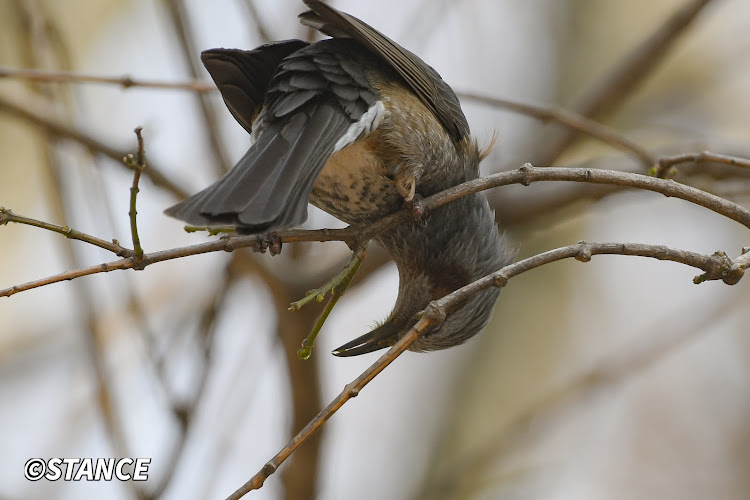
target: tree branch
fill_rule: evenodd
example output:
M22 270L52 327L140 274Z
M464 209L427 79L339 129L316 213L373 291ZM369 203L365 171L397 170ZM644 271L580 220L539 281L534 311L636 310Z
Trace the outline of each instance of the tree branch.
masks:
M465 196L491 188L512 184L521 184L527 186L534 182L563 181L613 185L643 189L682 199L711 210L750 228L750 211L735 203L678 182L632 173L603 170L572 168L538 168L527 164L516 170L498 173L461 184L424 199L422 205L426 212ZM151 264L187 256L223 250L229 252L237 248L251 247L260 250L258 236L234 236L226 235L216 241L145 254L137 263L130 258L70 271L53 276L0 290L0 297L67 280L98 273L124 269L142 269ZM364 228L350 226L344 229L294 230L278 231L278 237L285 242L318 241L343 241L352 247L369 240L381 232L410 219L410 213L404 210L392 214Z
M0 78L23 80L32 82L51 83L84 83L117 85L124 89L139 88L148 88L162 90L182 90L201 93L212 92L216 90L214 85L196 80L189 82L172 82L152 80L136 79L130 76L110 77L82 74L73 72L18 68L0 67Z
M135 158L132 154L128 154L124 159L125 164L129 166L134 172L133 181L130 190L130 200L129 215L131 232L133 247L133 258L137 261L141 259L144 253L141 244L137 226L137 212L136 207L137 195L139 191L139 181L141 173L146 169L146 161L143 137L142 136L142 127L138 126L134 131L137 138L138 149Z
M523 273L547 264L569 258L588 263L594 255L625 255L646 257L677 262L703 270L705 279L721 279L730 284L737 284L744 271L737 262L732 262L725 254L718 252L710 256L664 246L628 243L589 243L583 242L552 250L518 261L430 303L422 313L418 322L392 347L364 372L348 385L275 456L268 462L247 482L226 499L237 500L250 491L261 488L263 484L293 452L350 399L357 396L362 389L410 346L421 335L442 323L447 315L456 310L469 297L492 286L504 288L510 279Z
M82 241L109 251L118 256L126 258L132 256L132 250L122 247L115 239L111 242L96 237L76 230L68 226L62 226L19 215L4 207L0 207L0 225L5 225L10 222L38 227L43 229L61 234L67 238Z
M684 154L664 157L658 160L657 164L654 168L653 174L659 177L664 177L670 168L676 165L686 163L697 163L709 162L746 168L750 168L750 160L721 154L714 153L707 151L693 154Z

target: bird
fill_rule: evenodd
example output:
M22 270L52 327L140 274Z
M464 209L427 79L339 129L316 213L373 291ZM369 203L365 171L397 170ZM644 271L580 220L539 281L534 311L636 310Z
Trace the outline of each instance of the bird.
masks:
M307 218L308 202L348 224L365 226L406 207L418 207L419 200L479 176L479 165L491 148L480 148L470 129L455 92L428 63L364 22L319 0L302 0L309 10L298 15L301 23L330 37L311 43L300 40L284 40L248 50L218 48L202 51L201 58L234 118L255 139L245 155L220 180L164 211L168 215L197 226L231 225L244 234L267 234L302 224ZM374 329L332 351L337 356L355 356L392 346L414 326L420 312L431 302L511 263L515 254L497 227L494 213L483 193L475 193L430 211L425 220L413 220L384 231L374 238L395 262L399 276L398 296L391 314ZM419 352L439 350L462 344L483 329L489 320L500 290L493 287L471 296L438 327L419 337L408 349Z

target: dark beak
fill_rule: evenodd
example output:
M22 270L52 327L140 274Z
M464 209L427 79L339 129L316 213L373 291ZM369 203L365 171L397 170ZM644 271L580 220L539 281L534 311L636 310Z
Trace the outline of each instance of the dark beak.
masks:
M398 333L394 327L388 323L385 324L343 345L333 351L332 354L339 357L349 357L368 353L389 347L396 343L399 338Z

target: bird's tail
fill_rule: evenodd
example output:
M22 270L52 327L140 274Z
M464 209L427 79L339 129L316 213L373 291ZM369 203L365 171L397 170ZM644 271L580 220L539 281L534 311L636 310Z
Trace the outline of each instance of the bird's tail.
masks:
M311 103L281 122L272 123L262 131L258 139L239 162L222 178L200 192L165 210L166 214L191 224L200 226L223 225L234 225L242 233L258 233L287 228L303 223L307 217L307 203L315 180L332 152L332 145L346 130L349 125L349 119L332 104L320 101Z

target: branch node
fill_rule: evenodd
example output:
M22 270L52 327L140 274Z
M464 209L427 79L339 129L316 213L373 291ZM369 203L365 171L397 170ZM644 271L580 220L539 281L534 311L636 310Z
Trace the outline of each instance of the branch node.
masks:
M498 288L503 288L507 285L508 281L508 277L506 277L504 273L500 272L495 275L494 280L494 286Z
M357 388L355 384L349 384L347 387L347 392L350 398L353 398L358 396L360 391L358 387Z
M135 254L133 254L130 258L130 259L133 263L132 269L136 271L140 271L144 269L147 265L148 264L144 258L143 259L143 255L139 256Z
M529 186L531 183L531 175L535 168L532 164L527 162L517 170L523 175L520 182L523 186Z
M575 256L575 259L581 262L589 262L592 258L592 252L590 244L585 241L579 241L578 244L580 248Z
M225 252L233 252L235 249L234 243L233 243L231 235L227 234L225 234L220 237L220 239L223 243L223 248Z
M276 465L270 462L269 462L264 465L264 466L262 470L264 475L269 476L273 474L276 471L277 467Z
M741 278L744 273L742 266L737 265L722 251L716 251L709 257L703 274L697 276L692 280L696 285L706 281L717 280L721 280L730 285L736 284Z
M431 326L436 326L441 324L445 321L447 314L444 308L435 301L431 301L425 309L423 316Z
M7 225L7 224L10 220L13 213L10 209L5 208L4 206L0 206L0 225Z

